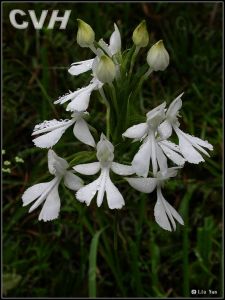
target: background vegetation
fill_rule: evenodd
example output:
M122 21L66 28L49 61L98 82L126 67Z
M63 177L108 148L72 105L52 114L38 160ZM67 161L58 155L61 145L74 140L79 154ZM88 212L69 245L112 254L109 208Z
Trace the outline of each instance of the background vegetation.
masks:
M83 297L87 296L114 297L189 297L191 289L204 289L210 297L209 289L217 292L214 296L223 296L221 255L222 241L222 55L222 3L135 3L3 3L3 150L4 185L3 196L3 281L4 295L12 297ZM177 232L170 233L163 230L155 223L153 213L156 195L144 195L134 191L127 185L119 184L126 201L126 207L117 213L109 210L106 204L99 210L94 202L89 208L75 200L73 193L61 189L62 209L58 220L46 223L37 221L39 209L30 214L22 207L21 196L27 187L50 178L47 169L46 151L34 147L30 136L34 125L46 119L69 117L62 108L53 106L53 101L66 92L82 86L87 82L87 76L72 77L66 71L72 62L92 57L89 49L82 49L75 43L78 17L92 25L98 38L108 38L113 30L113 22L117 23L122 33L123 49L132 46L132 32L142 19L146 19L151 36L150 44L162 38L171 56L171 64L166 71L153 74L145 84L144 89L139 96L141 114L165 100L169 103L183 90L182 128L187 132L208 140L215 147L211 157L199 165L186 165L177 179L168 182L165 189L166 199L179 210L185 221L185 227L178 226ZM66 30L47 30L47 21L43 30L34 30L32 23L27 30L15 30L8 20L9 11L16 8L25 10L33 9L40 14L42 9L72 10ZM90 150L87 146L79 144L73 137L70 129L56 148L57 153L66 158L77 152ZM91 124L100 131L104 129L104 108L94 93L91 102ZM140 66L146 61L146 48L139 57ZM21 157L25 163L16 162L15 156ZM114 239L115 224L118 232L117 240ZM115 157L124 160L117 152Z

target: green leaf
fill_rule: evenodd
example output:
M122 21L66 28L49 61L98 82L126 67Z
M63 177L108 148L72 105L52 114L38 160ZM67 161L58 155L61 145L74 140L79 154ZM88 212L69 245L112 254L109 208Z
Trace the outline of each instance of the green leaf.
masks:
M89 290L89 297L96 297L96 280L97 262L97 255L98 243L100 234L104 231L106 227L96 232L92 239L90 248L89 257L89 270L88 274Z

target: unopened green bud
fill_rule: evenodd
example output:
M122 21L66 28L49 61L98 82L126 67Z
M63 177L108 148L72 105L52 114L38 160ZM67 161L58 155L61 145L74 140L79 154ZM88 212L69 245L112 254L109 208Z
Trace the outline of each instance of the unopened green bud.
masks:
M144 19L136 28L133 33L132 39L133 39L134 44L138 47L146 47L148 44L149 40L149 36L146 25L146 21Z
M168 67L169 63L169 55L166 49L165 48L162 40L160 40L152 46L148 52L147 57L147 62L151 69L152 69L155 71L163 71Z
M78 44L82 47L87 47L92 46L95 40L95 34L93 30L90 25L86 23L80 19L77 19L78 23L77 41Z
M111 58L105 55L102 55L98 64L96 68L96 75L99 80L103 83L112 83L116 75L116 67Z

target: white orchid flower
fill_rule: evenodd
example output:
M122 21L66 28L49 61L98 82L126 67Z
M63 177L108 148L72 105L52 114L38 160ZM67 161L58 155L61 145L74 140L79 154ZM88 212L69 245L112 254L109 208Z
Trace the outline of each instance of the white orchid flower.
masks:
M99 44L106 53L111 57L115 54L121 51L121 36L118 28L116 24L114 24L114 29L115 29L110 38L110 40L109 45L106 44L102 38L99 42ZM94 61L94 59L95 58L83 61L73 63L69 69L68 72L72 75L76 76L82 73L84 73L90 70L92 70L92 66Z
M164 229L169 231L176 230L176 225L175 220L179 222L182 225L184 225L183 219L178 213L165 199L162 194L161 188L166 180L177 175L178 167L169 168L164 172L159 171L156 177L152 178L125 178L132 187L137 190L144 193L149 193L153 192L153 190L157 189L157 200L156 204L154 208L154 214L156 222Z
M93 78L88 86L79 89L73 92L71 92L61 97L53 103L56 104L61 104L61 105L69 101L71 101L65 110L70 111L75 111L82 112L86 111L89 105L90 97L93 90L96 90L101 88L103 84L97 78Z
M187 161L191 163L197 164L204 161L203 156L198 152L201 152L208 156L209 156L208 152L203 148L206 148L212 151L213 147L209 142L185 133L179 128L180 124L178 120L179 115L179 111L182 106L182 102L181 98L183 94L182 93L172 102L166 112L166 117L163 123L159 126L158 131L161 137L165 139L171 136L173 130L175 131L178 137L179 141L179 147L180 151Z
M76 198L81 202L85 202L88 206L97 192L97 204L99 208L102 204L105 192L106 194L108 205L110 209L121 209L125 203L123 197L117 188L112 182L110 178L110 170L119 175L123 175L124 176L133 174L134 172L133 168L130 166L117 163L113 161L114 157L114 147L106 138L103 133L100 140L97 145L97 157L100 162L96 162L85 164L76 165L73 169L77 172L84 175L93 175L100 171L100 176L94 181L78 190L76 194Z
M86 111L89 105L90 97L93 90L97 90L101 89L104 83L100 81L96 75L96 71L101 57L104 54L103 49L110 58L115 54L121 51L121 38L120 33L116 24L113 25L115 29L110 38L110 43L111 44L107 45L102 38L99 42L99 45L102 49L99 48L95 50L96 57L92 59L82 61L73 63L69 69L68 72L72 75L76 76L88 71L92 69L92 79L89 85L74 92L70 92L70 93L63 96L54 102L54 104L58 104L58 103L62 104L68 101L71 101L65 110L70 111ZM117 64L115 67L116 77L119 73L119 67Z
M23 206L25 206L35 201L29 210L31 212L44 202L38 220L49 221L58 218L59 213L60 209L60 200L58 192L58 186L63 178L65 186L72 190L76 191L83 186L83 181L71 171L67 171L69 164L63 159L58 156L53 150L48 150L48 167L51 174L55 176L50 182L47 182L36 184L26 190L22 196Z
M132 162L132 166L134 169L137 175L147 177L149 172L150 162L151 162L153 170L153 174L156 175L158 170L158 165L161 171L168 169L167 162L167 157L171 160L178 165L184 165L185 159L179 154L180 150L178 146L171 142L158 140L157 135L157 130L160 124L165 118L165 110L166 102L158 106L154 109L150 111L146 114L147 120L145 123L141 123L133 126L127 129L123 134L124 137L131 138L137 140L143 140L143 143L134 157Z
M84 118L89 113L85 112L73 112L71 116L72 118L71 120L65 119L67 120L60 120L52 119L54 120L45 121L35 126L32 135L36 135L43 134L33 140L35 146L42 148L50 148L56 144L62 136L68 127L74 125L73 130L74 136L80 141L90 146L95 147L95 142L93 137L90 132L88 125Z

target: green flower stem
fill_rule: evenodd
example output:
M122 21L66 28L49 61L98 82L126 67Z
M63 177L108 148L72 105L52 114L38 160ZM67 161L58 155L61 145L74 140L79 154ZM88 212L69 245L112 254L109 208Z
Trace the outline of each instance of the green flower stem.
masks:
M117 100L115 88L113 84L112 83L108 84L110 85L112 94L112 99L113 103L117 116L119 115L119 112Z
M135 61L135 59L140 49L140 47L136 47L131 59L131 62L129 72L129 78L131 76Z
M94 51L92 52L98 56L97 51L97 50L94 45L94 44L88 47L92 50L90 51Z
M137 97L136 96L140 90L142 86L144 81L147 80L147 79L149 76L153 71L153 69L149 68L147 72L143 75L141 77L138 84L136 89L134 89L134 92L133 97Z
M153 68L152 70L150 66L148 70L142 77L145 78L142 80L146 80L153 71Z
M106 98L103 88L100 88L99 91L104 103L106 106L106 133L107 139L110 139L110 131L111 133L110 126L110 105L107 99Z

